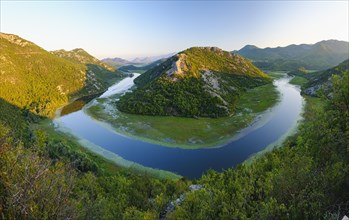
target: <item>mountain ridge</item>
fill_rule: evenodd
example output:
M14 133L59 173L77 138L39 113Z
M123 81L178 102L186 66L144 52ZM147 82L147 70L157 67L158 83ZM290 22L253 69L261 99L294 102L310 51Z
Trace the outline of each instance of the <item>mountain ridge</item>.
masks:
M106 84L96 76L96 72L92 74L88 72L88 67L83 63L73 62L53 54L45 50L39 46L16 35L3 33L0 33L0 48L1 52L0 57L0 97L12 104L42 116L53 117L56 109L67 103L71 98L87 95L96 94L102 92L106 89Z
M259 48L253 45L247 45L239 50L234 52L239 54L251 60L258 68L273 70L295 70L302 66L307 69L318 70L328 69L349 58L349 42L336 40L324 40L313 44L298 44L300 45L293 44L283 47L275 47Z

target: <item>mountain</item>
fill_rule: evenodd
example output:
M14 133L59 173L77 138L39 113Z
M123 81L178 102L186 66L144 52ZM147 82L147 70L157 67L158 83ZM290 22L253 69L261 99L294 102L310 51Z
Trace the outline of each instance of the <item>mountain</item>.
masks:
M52 51L51 53L67 60L78 64L82 64L86 66L87 77L92 79L93 77L95 82L94 83L99 87L105 89L114 83L117 78L122 75L116 71L116 68L106 63L99 60L91 55L81 48L79 48L69 51L62 50Z
M271 82L267 75L254 66L251 62L239 55L233 54L215 47L193 47L179 53L169 58L161 64L155 66L135 79L135 83L139 87L131 93L128 93L121 97L117 104L118 109L125 112L137 114L156 115L168 115L192 117L200 116L205 117L215 117L231 115L234 112L235 104L240 93L247 89Z
M129 65L135 65L139 63L135 63L121 58L116 57L114 58L106 58L102 59L102 62L106 63L116 68L118 68L122 66Z
M84 50L80 48L76 48L76 49L69 51L64 50L60 50L52 51L52 53L58 56L69 60L73 62L85 64L92 64L105 68L105 69L110 71L113 72L116 70L115 67L112 66L106 63L99 60L88 53Z
M92 94L103 92L106 88L106 83L97 78L98 72L90 72L88 67L84 64L60 57L45 50L31 42L11 34L0 33L0 61L0 98L20 108L24 108L39 115L53 117L56 109L65 104L72 98ZM114 73L113 78L119 76Z
M157 60L149 64L138 66L140 65L126 65L119 68L120 71L131 73L133 72L137 72L142 73L160 64L166 60L168 58L162 58L164 59Z
M343 76L343 74L349 70L349 60L345 60L345 61L334 67L326 70L309 74L306 74L305 78L306 78L310 81L303 87L302 92L308 95L315 96L317 96L317 92L321 89L324 89L327 94L330 94L332 91L332 77L335 75L339 76Z
M175 52L173 53L165 54L157 56L138 57L132 60L132 62L143 64L149 64L158 60L159 60L163 59L168 58L176 54Z
M323 70L331 67L349 58L349 43L345 41L327 40L328 41L323 41L313 44L290 45L285 47L267 48L262 49L252 45L248 45L239 50L234 52L250 59L257 67L270 70L295 70L301 67L312 70Z

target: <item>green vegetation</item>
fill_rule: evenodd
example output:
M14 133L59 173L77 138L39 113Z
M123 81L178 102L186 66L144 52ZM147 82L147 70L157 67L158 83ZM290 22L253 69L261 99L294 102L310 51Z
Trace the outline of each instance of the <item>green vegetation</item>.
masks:
M302 89L302 92L308 95L313 96L318 96L317 92L325 90L326 93L330 93L332 90L332 86L331 77L334 75L342 76L349 68L349 59L344 61L336 66L323 71L309 71L304 69L300 69L289 72L288 73L289 76L296 76L289 82L300 85Z
M336 66L327 70L320 72L316 72L307 77L310 80L304 86L302 92L303 92L308 95L318 95L317 92L322 89L326 91L326 93L330 93L332 90L332 83L331 79L334 75L338 76L342 76L349 68L349 59L348 59Z
M345 41L327 40L329 41L323 41L313 44L290 45L285 47L267 48L262 49L254 46L248 45L238 51L233 51L253 61L256 66L262 69L275 70L296 70L301 67L313 70L322 70L327 69L336 65L349 57L349 43Z
M259 114L275 104L278 99L278 92L273 84L267 84L267 85L256 87L242 94L237 104L236 114L232 116L212 119L213 118L191 118L160 116L148 116L123 113L114 108L113 98L107 99L100 99L97 104L92 106L87 109L88 114L101 121L105 121L112 126L117 132L132 136L136 138L142 138L147 141L161 143L162 145L189 148L212 147L223 144L230 140L241 128L247 127L250 122ZM109 112L108 109L114 109Z
M122 169L81 147L74 139L55 131L48 119L43 120L27 111L23 111L0 99L1 112L0 116L0 219L137 219L145 215L150 219L155 219L164 208L167 202L176 198L185 190L190 182L181 180L158 179L152 178L144 173L137 174L134 170ZM34 119L40 123L34 123Z
M349 149L348 145L349 133L349 71L336 67L331 71L326 71L315 81L331 85L331 90L326 90L321 98L308 100L304 115L305 119L297 135L287 140L283 146L258 158L249 165L243 165L221 172L209 171L199 179L192 182L204 185L201 189L194 191L187 190L192 181L185 180L159 179L117 167L108 161L85 150L73 139L54 130L49 119L44 119L42 115L51 115L54 110L88 85L92 86L89 94L100 92L94 80L85 71L86 65L78 64L56 56L43 50L37 46L14 35L0 34L0 61L0 100L0 219L7 219L199 219L338 219L349 214ZM173 211L165 212L167 205L181 196L184 200L175 206ZM233 80L236 84L245 86L252 81L247 77L237 81ZM190 80L203 73L193 71L193 77L189 78L187 86L191 86ZM218 76L223 78L222 82L229 80L229 72ZM155 78L143 78L143 80L157 80L160 76L155 74ZM183 80L187 77L176 76L172 79ZM257 111L264 108L258 105L253 108ZM211 65L220 69L221 63ZM253 92L264 87L260 87L246 92ZM192 68L200 70L195 64ZM240 100L245 101L242 94Z
M337 219L349 214L347 209L349 198L349 169L348 126L349 108L348 97L349 71L341 77L337 76L333 79L333 97L307 103L304 115L305 119L298 135L291 138L281 147L257 159L249 165L243 165L220 172L210 171L195 182L203 185L202 189L188 192L187 188L190 182L186 180L162 180L134 174L121 169L117 169L106 172L102 166L94 161L88 166L88 154L69 152L69 142L57 142L50 132L35 129L35 124L29 122L24 112L6 102L2 103L0 130L0 214L2 219L68 219L156 219L164 216L168 219L280 219L284 218L297 219ZM164 212L168 203L180 197L185 192L184 200L171 212ZM16 118L23 126L9 123L10 118ZM31 126L26 137L16 134L25 132Z
M286 76L287 72L283 71L265 71L267 75L271 77L273 79L279 79Z
M117 107L120 111L134 114L172 116L197 117L217 117L228 116L235 112L237 99L245 90L266 84L271 82L268 76L255 67L247 60L237 55L215 48L199 48L195 47L186 50L168 59L164 62L136 78L135 82L139 87L131 93L128 93L121 97L117 103Z
M332 99L326 101L322 100L323 105L307 105L305 113L305 122L301 127L298 135L288 140L283 147L268 153L254 162L250 165L242 165L221 173L210 171L200 179L199 183L204 185L204 189L198 190L187 194L185 201L169 215L169 219L250 219L339 219L348 214L349 192L349 173L348 122L349 110L348 93L349 77L348 72L342 78L336 77L333 84L334 91Z
M298 76L293 77L290 81L291 84L297 85L301 87L305 85L308 81L306 78Z
M134 73L143 73L159 65L167 59L160 59L158 60L146 65L137 65L139 66L133 65L128 65L120 67L119 70L125 72Z
M67 103L71 98L94 94L104 91L111 82L103 81L111 79L115 80L119 75L114 73L107 78L103 68L99 66L93 66L101 70L96 71L82 63L74 62L61 58L46 51L36 45L17 36L8 34L0 33L0 40L1 60L0 67L1 73L0 84L0 97L17 106L39 115L52 117L57 108Z

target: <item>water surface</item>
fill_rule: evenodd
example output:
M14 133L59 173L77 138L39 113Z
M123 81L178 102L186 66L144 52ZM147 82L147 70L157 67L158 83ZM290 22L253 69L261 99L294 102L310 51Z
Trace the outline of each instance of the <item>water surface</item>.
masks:
M101 122L97 121L88 115L82 110L61 117L56 120L61 127L68 128L70 132L80 138L85 139L105 149L118 155L127 160L135 162L144 166L173 172L189 178L199 178L207 169L213 169L219 171L229 168L241 163L253 154L265 149L268 145L276 141L294 127L297 120L301 114L303 103L303 99L298 88L288 83L291 78L283 78L276 81L275 84L280 92L281 96L281 101L274 107L270 110L272 114L267 114L258 120L264 120L263 117L268 117L267 122L260 126L257 123L249 128L243 129L243 135L238 139L217 148L186 149L178 148L170 148L117 134ZM136 76L120 81L118 85L113 85L107 92L101 95L101 97L106 97L116 93L124 92L133 85L133 80Z

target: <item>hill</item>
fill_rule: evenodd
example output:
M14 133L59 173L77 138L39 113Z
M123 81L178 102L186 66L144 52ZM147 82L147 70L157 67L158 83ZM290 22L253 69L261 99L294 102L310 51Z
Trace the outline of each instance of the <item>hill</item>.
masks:
M323 70L332 67L336 65L344 60L349 58L349 43L345 41L327 40L328 41L323 41L313 44L290 45L285 47L267 48L262 49L252 45L248 45L237 51L233 51L251 60L259 68L271 70L295 70L301 67L305 67L306 69L317 70Z
M135 72L142 73L160 64L166 60L166 58L162 59L160 59L153 62L149 64L143 65L126 65L119 68L119 70L124 72L131 73Z
M106 63L99 60L91 55L81 48L78 48L70 51L60 50L50 52L55 55L70 61L79 64L84 64L86 67L86 72L89 77L96 79L94 80L100 84L98 86L104 89L107 89L107 87L114 83L117 77L119 77L122 75L120 73L116 72L116 68Z
M101 60L103 62L116 68L118 68L122 66L129 65L137 65L138 63L133 62L120 58L117 57L113 58L105 58Z
M234 112L235 104L240 93L247 89L271 82L267 75L254 66L250 61L238 55L227 52L215 47L193 47L181 52L149 70L134 80L138 88L131 93L124 94L117 103L118 109L122 111L136 114L157 115L168 115L192 117L200 116L203 117L215 117L231 115Z
M315 96L317 96L317 92L321 89L325 89L326 93L331 93L332 91L332 77L336 75L337 76L343 76L343 74L349 70L349 60L345 60L345 61L334 67L326 70L308 74L306 74L303 76L309 80L307 84L304 87L302 91L303 92L308 95Z
M0 66L0 97L6 101L20 108L24 108L36 114L44 116L53 116L56 109L61 106L67 103L71 98L103 92L106 88L106 83L97 78L97 72L90 72L88 68L85 64L68 60L55 55L45 50L31 42L11 34L0 33L0 57L1 61Z
M110 71L113 72L117 69L116 68L106 63L99 60L88 53L84 50L80 48L76 48L76 49L69 51L64 50L60 50L52 51L52 53L60 57L64 58L73 62L85 64L93 64L104 68L105 69Z
M152 63L158 60L165 59L171 57L177 53L170 53L168 54L164 54L156 56L137 57L137 58L132 59L132 63L133 62L145 65L148 64Z

